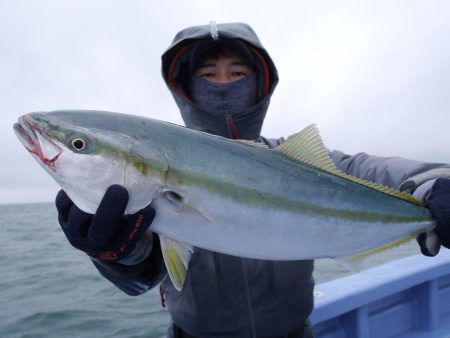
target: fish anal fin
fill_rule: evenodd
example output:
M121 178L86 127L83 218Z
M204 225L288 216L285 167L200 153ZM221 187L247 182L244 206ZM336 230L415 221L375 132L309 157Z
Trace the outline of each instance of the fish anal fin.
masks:
M160 236L161 247L165 264L170 278L175 288L179 291L181 291L185 280L188 267L191 256L193 252L193 247L191 246L166 237Z
M349 269L355 272L359 272L364 262L370 258L379 254L396 248L409 242L416 237L416 234L412 234L404 237L400 239L361 253L352 256L334 259Z
M301 131L291 136L283 143L276 148L277 151L294 160L321 170L328 173L348 180L394 197L402 199L420 206L424 206L424 203L405 193L378 183L372 182L349 175L337 168L333 162L321 138L316 125L312 124Z

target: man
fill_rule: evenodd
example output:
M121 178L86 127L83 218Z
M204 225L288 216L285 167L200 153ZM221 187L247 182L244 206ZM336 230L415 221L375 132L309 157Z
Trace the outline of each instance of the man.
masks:
M173 320L168 336L174 337L313 337L308 319L313 307L313 261L274 262L235 257L198 249L194 252L182 291L176 291L166 274L157 235L147 232L155 213L150 205L135 215L122 217L128 198L126 190L119 186L112 186L107 191L95 215L86 214L79 210L61 190L56 200L61 225L69 240L74 246L88 253L101 274L130 295L139 295L161 282L161 291ZM251 28L245 24L228 24L190 27L178 33L169 49L162 55L162 70L163 76L180 110L187 127L233 139L247 139L262 142L273 148L284 140L265 139L260 133L270 99L278 81L275 65ZM403 159L375 157L363 153L352 156L333 150L330 155L337 166L349 174L409 192L428 202L438 222L436 234L419 236L419 240L423 254L435 255L439 249L439 239L448 249L450 245L450 182L450 165L423 163ZM144 231L135 236L126 236L138 221Z

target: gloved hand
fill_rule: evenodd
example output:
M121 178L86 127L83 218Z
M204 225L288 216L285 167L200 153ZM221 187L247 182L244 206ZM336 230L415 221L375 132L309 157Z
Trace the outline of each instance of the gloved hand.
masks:
M422 234L417 237L417 240L421 248L422 254L429 256L435 256L439 251L439 247L436 249L430 249L434 246L431 244L440 242L446 248L450 249L450 179L442 178L437 178L433 184L430 192L426 197L425 201L428 205L436 222L436 227L430 234ZM433 238L434 235L438 238Z
M126 189L119 185L112 185L107 190L94 216L84 212L75 205L63 190L59 191L55 200L58 213L58 220L65 234L72 246L83 251L93 258L104 261L115 262L126 265L132 265L140 263L151 253L152 237L151 232L147 231L155 216L155 211L150 205L132 215L123 216L129 197Z

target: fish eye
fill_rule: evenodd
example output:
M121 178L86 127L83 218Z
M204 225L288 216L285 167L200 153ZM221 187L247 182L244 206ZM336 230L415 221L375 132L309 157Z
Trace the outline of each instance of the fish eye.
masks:
M86 146L86 142L82 139L80 138L76 138L71 141L71 143L72 147L77 150L79 151L84 150Z

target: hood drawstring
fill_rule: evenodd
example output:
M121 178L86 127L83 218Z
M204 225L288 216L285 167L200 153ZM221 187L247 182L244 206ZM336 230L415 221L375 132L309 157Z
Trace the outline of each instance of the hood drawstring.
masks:
M210 31L211 37L214 41L218 41L219 39L219 32L218 27L216 21L210 21Z

